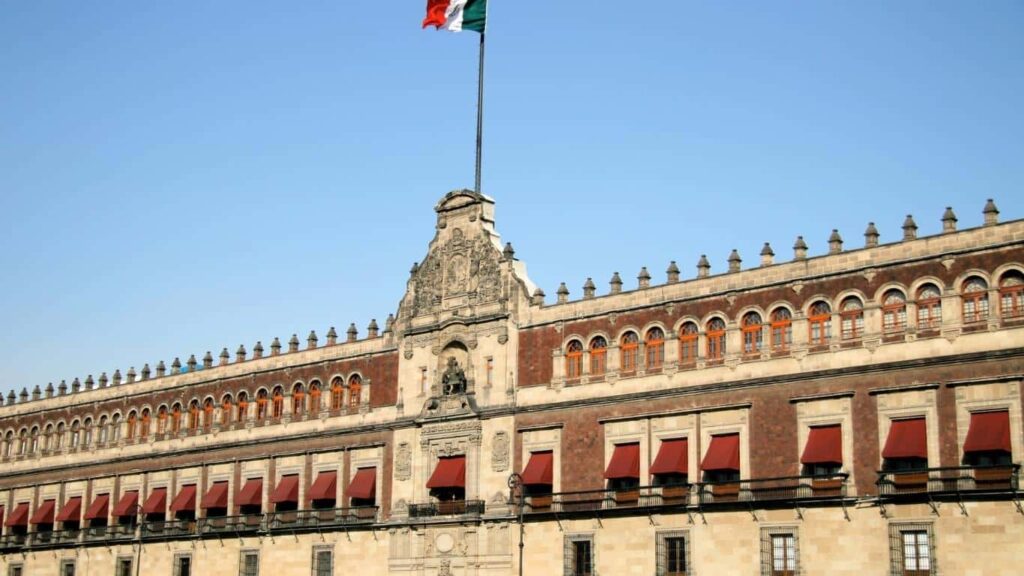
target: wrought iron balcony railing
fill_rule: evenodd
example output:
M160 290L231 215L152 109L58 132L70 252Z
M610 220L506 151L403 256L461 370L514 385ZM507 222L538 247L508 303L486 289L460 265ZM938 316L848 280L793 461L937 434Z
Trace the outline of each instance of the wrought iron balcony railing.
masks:
M441 516L451 516L455 515L464 516L477 516L483 514L485 510L485 502L481 500L451 500L445 501L415 504L409 504L409 518L427 518Z
M26 543L28 538L27 534L12 534L14 533L0 536L0 549L17 549L23 547Z
M141 537L145 539L160 538L170 538L194 535L196 522L193 520L169 520L167 521L151 521L143 522L141 529Z
M197 520L197 529L200 534L228 534L257 532L263 528L264 514L249 514L245 515L210 517L201 518Z
M108 526L87 527L82 529L83 540L89 542L119 540L129 540L135 537L135 526L116 524Z
M377 521L378 507L374 506L328 509L316 509L281 512L272 512L267 514L267 530L283 530L303 528L326 528L362 524L371 524Z
M959 494L989 492L1013 492L1019 490L1019 464L1010 465L945 467L900 471L879 471L877 484L880 497L892 497L937 494Z

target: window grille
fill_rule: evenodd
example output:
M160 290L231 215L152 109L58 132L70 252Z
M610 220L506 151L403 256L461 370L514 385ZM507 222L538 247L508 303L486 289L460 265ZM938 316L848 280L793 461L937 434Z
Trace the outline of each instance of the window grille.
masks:
M761 576L799 576L799 555L797 529L792 527L762 527L761 532Z
M239 563L239 576L259 576L259 555L258 551L252 550L243 550L240 552Z
M597 576L594 558L594 544L592 535L573 535L565 537L564 554L564 576Z
M312 576L333 576L333 549L329 547L318 546L313 548L312 557Z
M935 540L931 523L907 523L903 524L890 524L889 529L890 555L890 576L935 576L939 574L935 563L936 555Z
M690 558L690 542L688 533L684 531L658 532L656 543L656 576L686 576L691 573Z

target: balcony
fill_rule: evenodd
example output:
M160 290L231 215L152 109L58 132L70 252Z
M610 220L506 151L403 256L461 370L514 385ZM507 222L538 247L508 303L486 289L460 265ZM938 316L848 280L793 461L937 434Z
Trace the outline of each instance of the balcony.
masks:
M741 502L748 503L767 503L804 502L845 498L847 494L846 487L848 475L844 473L827 475L812 475L741 480L733 482L702 483L696 485L696 498L699 505L706 505Z
M315 529L341 527L355 525L372 524L376 522L378 507L374 506L330 509L319 509L267 513L267 529L271 531L298 529Z
M106 526L88 527L81 530L84 542L95 542L126 541L135 538L135 527L128 525L115 524L115 525Z
M444 516L478 516L484 513L485 509L485 502L481 500L450 500L448 501L442 501L409 505L409 518L430 518Z
M77 543L80 539L81 531L76 529L74 530L62 530L32 533L27 543L34 547L58 546Z
M902 471L878 471L879 478L877 482L879 496L892 498L937 495L955 495L991 493L1013 493L1019 489L1019 464L977 467L969 466L932 468Z
M247 515L225 516L200 518L197 522L197 527L199 534L205 535L255 533L262 529L264 516L261 514L249 514Z
M27 538L27 534L9 534L0 536L0 550L17 550L21 548L26 544Z
M194 535L196 522L193 520L170 520L168 521L147 521L142 524L141 533L142 539L162 539L177 538Z

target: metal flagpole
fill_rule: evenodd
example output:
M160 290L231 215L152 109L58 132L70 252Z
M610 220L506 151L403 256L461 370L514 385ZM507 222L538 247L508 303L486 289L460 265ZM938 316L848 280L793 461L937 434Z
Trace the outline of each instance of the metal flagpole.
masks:
M484 75L485 31L480 33L479 52L478 85L477 119L476 142L475 186L475 192L480 193L481 185L482 145L483 101L484 90L483 85Z

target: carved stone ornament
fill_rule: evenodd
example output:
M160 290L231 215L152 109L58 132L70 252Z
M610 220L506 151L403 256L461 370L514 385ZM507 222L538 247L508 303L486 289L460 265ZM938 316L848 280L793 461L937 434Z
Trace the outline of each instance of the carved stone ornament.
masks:
M395 470L394 474L396 479L401 481L405 481L411 479L412 467L412 452L411 447L408 442L401 442L396 449L395 464Z
M469 304L483 304L497 302L501 296L500 260L502 255L483 230L467 235L461 228L453 228L447 241L433 249L414 274L410 284L412 316L436 313L446 308L445 299L464 296Z
M495 432L493 442L491 460L492 470L495 472L504 472L508 470L509 462L510 439L507 433L503 431Z
M450 560L444 559L440 563L439 571L438 572L438 576L452 576L451 565Z

